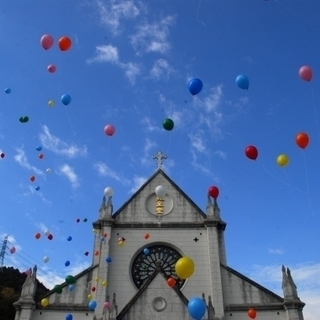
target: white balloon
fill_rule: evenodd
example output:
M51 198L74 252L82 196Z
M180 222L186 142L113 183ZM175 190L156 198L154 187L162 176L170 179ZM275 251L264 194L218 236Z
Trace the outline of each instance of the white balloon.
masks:
M46 264L49 260L49 257L48 256L44 256L43 260Z
M109 197L113 196L114 192L112 188L110 187L106 187L104 190L104 195Z
M47 168L46 171L47 174L49 174L53 171L49 168Z
M162 185L160 185L156 187L155 191L156 195L160 198L164 198L167 192L166 187Z
M50 232L51 231L47 230L44 232L47 237L50 233Z

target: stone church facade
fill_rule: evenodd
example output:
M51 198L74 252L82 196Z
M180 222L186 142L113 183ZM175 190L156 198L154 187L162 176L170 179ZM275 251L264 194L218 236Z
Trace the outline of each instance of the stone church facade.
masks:
M282 267L282 278L283 298L241 274L227 265L224 238L226 223L221 219L220 210L216 201L208 196L206 212L202 211L178 186L162 169L160 164L157 170L133 196L113 213L112 195L103 198L98 220L92 224L95 230L92 266L74 277L75 281L72 291L68 283L61 284L62 292L58 293L53 289L44 298L49 302L45 308L40 301L34 301L36 268L27 278L18 301L14 303L16 310L15 320L111 320L191 320L187 306L191 297L200 297L206 303L206 311L204 317L196 320L249 320L248 310L252 308L256 311L258 320L303 320L303 311L304 303L300 300L289 269ZM176 261L185 255L193 259L196 269L190 278L182 280L176 276L174 266ZM156 186L165 186L166 195L160 199L155 193ZM177 279L175 285L170 287L166 281L170 277Z

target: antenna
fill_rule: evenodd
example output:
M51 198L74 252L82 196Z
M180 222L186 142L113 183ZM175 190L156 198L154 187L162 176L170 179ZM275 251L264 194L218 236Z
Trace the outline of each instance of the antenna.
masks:
M5 254L7 252L5 252L7 245L8 239L8 235L6 235L3 241L3 243L1 247L0 258L0 263L1 261L0 268L1 273L3 270L3 266Z

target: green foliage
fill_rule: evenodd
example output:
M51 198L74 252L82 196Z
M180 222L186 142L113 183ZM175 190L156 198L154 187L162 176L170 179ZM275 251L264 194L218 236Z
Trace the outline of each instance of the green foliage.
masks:
M4 267L0 273L0 316L1 320L13 320L15 316L15 309L13 305L14 302L18 301L21 291L22 286L27 276L25 273L20 273L19 269L15 269L12 267ZM49 291L43 284L38 282L37 286L36 297L37 302L41 296L45 294Z

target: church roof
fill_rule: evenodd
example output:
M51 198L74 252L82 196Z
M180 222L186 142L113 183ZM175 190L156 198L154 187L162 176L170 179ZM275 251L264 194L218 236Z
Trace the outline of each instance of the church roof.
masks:
M137 195L143 191L147 185L149 185L152 180L159 175L162 175L178 192L179 193L197 210L204 218L207 218L207 216L203 211L176 183L160 168L158 168L154 174L133 194L116 212L112 215L113 219L115 217L127 207L129 203L130 203L135 199Z

